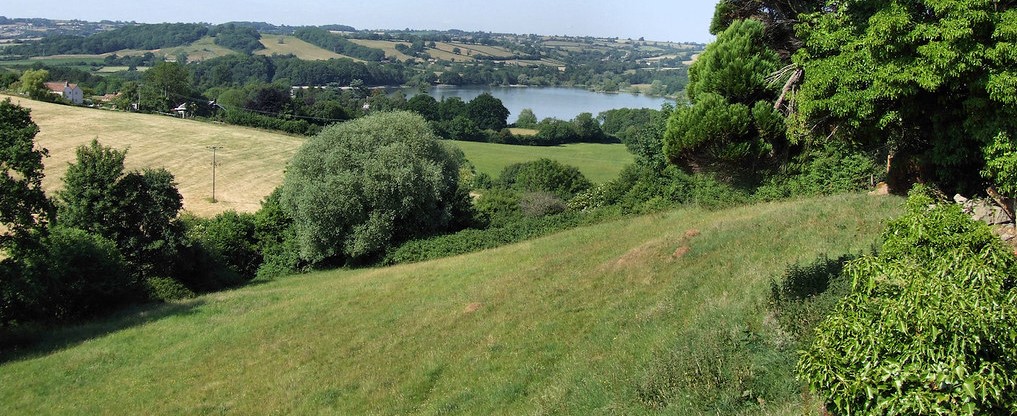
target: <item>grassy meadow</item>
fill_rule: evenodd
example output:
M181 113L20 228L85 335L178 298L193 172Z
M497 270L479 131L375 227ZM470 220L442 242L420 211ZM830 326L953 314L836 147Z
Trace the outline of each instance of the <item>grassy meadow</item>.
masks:
M582 143L543 147L537 146L509 145L474 142L455 141L455 144L463 150L467 157L481 173L486 173L495 179L507 165L543 158L553 159L565 164L575 166L589 179L596 183L602 183L615 178L624 166L633 162L634 158L623 144L598 144Z
M104 145L120 149L129 148L125 164L128 169L153 168L166 168L174 175L184 199L184 209L197 215L208 216L231 209L243 212L253 212L259 208L261 200L281 183L286 163L303 142L303 138L290 136L242 127L221 125L162 116L99 110L59 105L12 97L13 101L32 110L32 119L41 129L36 138L38 145L48 149L50 157L44 159L45 171L44 187L50 195L62 186L61 179L69 163L75 160L75 148L97 138ZM216 190L217 203L211 203L212 174L211 169L212 155L207 146L223 146L217 153Z
M675 351L693 335L707 330L722 334L749 334L753 348L780 348L782 337L765 308L770 282L792 264L869 250L886 220L901 210L900 198L844 195L835 197L741 207L725 211L680 210L595 225L497 249L442 260L387 268L323 272L281 279L190 300L135 309L103 321L49 333L26 350L0 356L0 415L92 414L638 414L731 414L729 409L690 404L674 368L708 366L710 360L674 363ZM749 414L808 414L799 387L786 377L748 403ZM765 380L783 366L751 362L749 377Z

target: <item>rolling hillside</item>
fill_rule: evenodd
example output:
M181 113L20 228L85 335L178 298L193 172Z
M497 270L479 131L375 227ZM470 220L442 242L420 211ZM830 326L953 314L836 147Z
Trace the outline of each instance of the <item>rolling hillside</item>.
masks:
M48 149L51 157L44 159L46 177L43 185L50 195L62 185L61 179L69 162L75 161L74 148L95 139L106 145L121 149L128 148L126 163L127 169L166 168L174 175L184 199L184 209L198 215L211 215L231 209L244 212L253 212L259 208L261 200L281 183L285 164L305 139L253 129L177 119L164 116L96 110L51 104L13 97L13 101L32 109L31 117L41 129L36 138L38 144ZM212 171L212 154L208 146L223 146L217 153L216 192L218 203L211 203Z
M126 161L128 169L164 167L173 173L184 198L184 209L196 215L209 216L228 210L252 212L259 208L261 200L281 184L286 164L306 138L249 128L178 119L164 116L98 110L52 104L10 96L16 103L32 109L32 118L41 127L36 142L50 151L50 157L44 160L46 168L45 188L50 195L62 185L61 179L68 164L75 159L74 149L95 139L108 146L130 149ZM581 144L551 147L531 147L469 142L455 142L479 170L496 177L506 165L545 157L578 167L586 176L595 182L611 180L632 158L623 145ZM211 169L212 155L208 146L223 146L217 153L216 192L217 203L211 203L212 173Z
M561 414L733 413L731 409L702 407L677 371L684 365L703 369L729 356L709 356L701 362L681 362L680 346L693 334L707 332L733 337L742 348L779 349L784 341L764 306L770 282L792 264L868 250L886 219L900 210L901 199L846 195L828 198L758 205L713 212L689 209L596 225L482 253L393 268L324 272L278 280L180 302L134 310L108 320L57 332L17 356L0 356L0 413L7 415L94 414ZM752 362L738 374L763 387L750 391L751 402L733 398L743 413L754 414L802 414L806 412L797 383L767 385L786 365Z
M281 55L291 54L302 60L323 60L343 58L354 59L343 55L335 53L312 44L308 43L293 36L273 35L262 35L261 42L265 48L256 52L259 55L271 56L276 54Z

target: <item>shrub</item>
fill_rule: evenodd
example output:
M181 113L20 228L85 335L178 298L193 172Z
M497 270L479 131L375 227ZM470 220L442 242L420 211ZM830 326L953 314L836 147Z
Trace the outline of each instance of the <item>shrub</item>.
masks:
M756 198L763 200L773 200L797 196L833 195L833 194L859 191L870 187L872 181L884 174L871 155L842 142L831 142L816 149L804 152L787 165L785 173L768 179L756 192Z
M281 188L276 188L263 202L261 208L254 216L255 236L258 246L257 248L263 260L256 274L258 278L269 279L299 272L302 264L299 254L299 248L296 241L296 232L293 225L293 220L284 210L280 202L281 194Z
M592 183L575 167L566 165L554 160L543 158L538 160L510 165L504 168L499 179L500 184L523 192L546 192L554 194L563 199L567 199L591 187Z
M397 264L423 261L468 253L501 246L530 239L571 228L587 223L597 221L597 217L575 212L567 212L543 217L525 218L500 226L481 230L477 229L466 229L456 233L408 241L389 251L382 262L386 264Z
M853 282L850 295L838 305L836 312L818 326L813 344L803 353L797 367L801 378L838 414L1017 414L1017 329L1017 290L1015 286L1017 258L994 236L986 225L972 221L954 204L934 205L924 188L916 187L909 198L905 215L889 224L883 235L884 242L879 256L866 256L849 263L844 271Z
M530 217L537 217L560 213L566 209L564 201L556 195L546 192L527 192L522 195L519 202L519 206L523 215Z
M37 247L15 253L17 267L11 267L7 271L17 271L21 276L21 290L14 300L22 319L37 321L63 321L80 319L98 315L114 308L143 298L141 286L128 270L126 262L113 242L101 236L77 229L58 227L51 228L47 236L41 239ZM9 265L16 265L12 260Z
M493 189L484 190L476 201L474 207L490 226L496 227L504 225L520 219L522 215L520 207L521 195L517 192L509 189L501 188L491 188Z
M292 219L301 258L314 264L328 260L340 263L366 260L399 242L455 228L455 213L468 211L469 197L458 188L459 162L456 154L439 141L422 117L414 113L400 111L374 114L352 121L331 126L305 143L293 158L287 170L281 196L281 204Z
M150 277L145 280L145 286L147 294L150 299L161 301L167 301L192 298L196 296L195 292L191 290L181 283L173 278L159 277Z
M619 205L626 212L650 212L681 204L689 204L709 208L722 208L744 203L750 199L745 192L704 174L689 174L674 166L669 166L661 171L642 165L631 165L624 168L617 179L604 186L604 199L606 203Z
M587 211L603 207L603 206L607 205L607 199L605 191L606 187L600 184L578 194L566 203L566 208L571 211Z
M253 278L262 262L262 255L258 248L255 233L255 219L253 214L240 214L234 211L227 211L207 220L195 219L189 224L188 237L199 244L215 259L220 262L229 270L235 273L245 280Z

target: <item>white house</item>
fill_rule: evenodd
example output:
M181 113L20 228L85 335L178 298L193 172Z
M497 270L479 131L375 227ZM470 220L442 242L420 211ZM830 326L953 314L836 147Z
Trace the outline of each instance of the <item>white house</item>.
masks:
M71 84L66 81L61 82L49 82L45 84L48 90L53 94L58 95L74 104L82 104L83 100L83 93L77 84Z

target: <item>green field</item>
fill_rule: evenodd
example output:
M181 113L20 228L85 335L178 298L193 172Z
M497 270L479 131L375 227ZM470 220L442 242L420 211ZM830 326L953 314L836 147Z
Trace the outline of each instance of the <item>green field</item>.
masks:
M486 173L496 178L507 165L544 158L553 159L565 164L575 166L589 179L596 183L602 183L615 178L624 166L633 162L634 158L623 144L596 144L582 143L548 147L511 145L457 141L456 145L461 148L480 173Z
M165 305L137 309L111 319L51 333L17 357L0 355L0 415L117 414L650 414L728 414L724 411L683 407L680 389L669 407L654 398L654 386L670 386L673 348L695 333L743 334L759 341L754 348L777 348L783 338L764 308L770 282L793 263L869 249L887 218L900 210L901 199L848 195L829 198L759 205L714 212L687 209L576 229L540 239L470 255L392 268L326 272L284 279ZM750 402L748 414L812 414L794 381ZM752 365L756 377L770 376L782 366ZM683 246L683 256L672 255Z
M29 66L39 63L46 65L57 66L68 66L89 70L92 64L102 64L104 61L104 55L53 55L55 56L39 57L18 60L0 61L0 67Z

